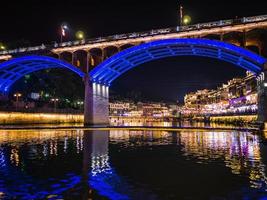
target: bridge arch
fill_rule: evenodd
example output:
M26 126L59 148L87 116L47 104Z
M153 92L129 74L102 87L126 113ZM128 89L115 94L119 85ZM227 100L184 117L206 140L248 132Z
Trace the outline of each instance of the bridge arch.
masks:
M137 66L150 61L157 60L162 58L180 56L199 56L212 58L225 61L233 64L250 71L258 75L264 71L264 66L267 60L264 58L244 48L220 41L215 40L191 38L182 39L164 39L146 43L136 46L128 48L112 56L94 68L89 74L89 76L90 80L84 82L86 83L85 90L85 107L84 120L85 124L108 124L109 120L108 111L109 87L112 82L121 75L131 69Z
M6 61L0 64L0 93L8 93L10 88L14 83L25 75L29 74L33 72L45 69L56 68L64 68L72 71L77 74L81 77L84 77L84 72L83 72L77 68L72 65L68 63L51 57L43 56L38 56L32 55L34 56L27 56L11 59L13 60Z
M198 56L214 58L228 62L250 71L258 75L262 71L263 67L267 60L264 58L248 50L225 42L215 40L203 39L186 39L168 39L155 41L132 47L122 51L109 58L93 69L90 73L91 81L102 84L109 85L119 76L129 70L141 64L154 60L167 57L182 56Z

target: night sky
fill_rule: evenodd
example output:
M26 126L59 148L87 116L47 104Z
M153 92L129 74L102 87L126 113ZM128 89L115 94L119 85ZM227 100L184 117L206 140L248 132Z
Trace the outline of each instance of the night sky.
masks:
M78 30L82 30L86 32L88 38L92 37L105 36L113 34L149 30L159 28L164 28L177 25L178 4L182 3L184 7L184 12L192 17L192 23L205 22L223 19L232 19L230 18L267 14L267 2L259 1L255 0L251 1L219 1L215 0L211 1L198 0L190 1L158 0L150 1L142 0L106 1L105 0L89 1L75 0L71 1L30 0L26 1L5 1L5 6L2 5L0 15L1 22L0 29L0 42L4 42L10 46L18 44L25 44L38 45L44 43L51 43L54 41L59 41L59 27L62 22L67 22L71 30L68 40L74 39L74 33ZM140 91L142 95L152 100L164 100L181 101L185 93L198 89L213 88L229 79L244 74L244 70L224 62L204 58L178 57L165 59L148 63L138 67L128 72L115 81L111 88L115 92L123 94L129 91Z

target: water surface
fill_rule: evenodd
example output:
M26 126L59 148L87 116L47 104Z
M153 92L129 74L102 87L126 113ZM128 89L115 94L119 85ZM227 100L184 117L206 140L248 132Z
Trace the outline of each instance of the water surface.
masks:
M264 139L250 132L230 131L214 131L188 130L176 132L154 131L125 131L121 130L103 131L78 130L58 130L0 131L0 199L117 199L224 199L263 199L267 197L266 186L266 158L267 146Z

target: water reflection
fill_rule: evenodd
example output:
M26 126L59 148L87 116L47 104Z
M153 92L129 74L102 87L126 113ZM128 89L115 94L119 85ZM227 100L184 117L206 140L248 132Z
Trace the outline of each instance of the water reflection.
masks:
M110 157L116 157L116 154L110 152L110 145L115 146L118 152L128 149L134 151L141 147L152 146L150 147L171 145L177 147L177 156L181 155L185 160L189 160L202 165L216 164L218 166L223 166L229 168L234 176L240 176L248 178L250 187L265 191L267 180L265 172L266 167L263 161L263 155L265 147L260 142L259 136L246 132L239 132L207 131L203 132L191 131L172 132L160 131L132 131L116 130L108 131L68 130L64 131L46 130L41 130L37 131L2 131L0 135L0 199L10 199L14 198L21 199L60 199L64 198L73 199L98 199L99 196L104 196L110 199L138 199L140 193L144 197L152 197L149 199L154 199L161 198L152 190L147 190L141 185L136 184L131 178L123 176L120 170L116 168L116 164ZM133 170L136 166L126 166Z
M230 168L233 174L245 174L250 178L251 187L260 188L266 188L267 179L264 170L266 166L262 163L258 136L243 132L197 132L181 132L179 137L180 139L180 144L183 146L184 156L188 157L192 156L197 158L199 163L207 163L212 162L217 159L223 160L225 165Z
M188 128L196 127L201 128L238 128L236 127L243 128L251 128L253 127L248 124L244 124L241 126L236 125L232 124L222 123L210 122L206 122L186 121L154 121L138 120L127 119L123 120L111 120L110 122L111 126L120 126L125 127L129 126L134 127L169 127Z

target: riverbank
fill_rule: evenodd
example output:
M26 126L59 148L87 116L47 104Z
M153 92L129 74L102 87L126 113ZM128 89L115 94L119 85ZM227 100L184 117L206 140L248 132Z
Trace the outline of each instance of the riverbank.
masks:
M52 124L73 123L83 123L83 115L81 114L67 114L47 113L33 113L13 112L0 112L0 125L19 125L46 124Z
M257 115L238 115L234 116L219 116L201 117L195 117L191 119L194 121L201 122L205 122L221 124L226 124L239 126L242 125L257 125Z
M12 130L20 131L24 131L45 130L57 130L61 131L68 130L74 130L95 131L109 131L113 130L124 131L187 131L185 130L192 131L215 131L213 130L227 131L231 130L232 131L245 131L258 132L259 130L258 128L250 127L238 127L230 126L232 127L222 126L186 126L182 127L168 126L92 126L94 127L88 126L84 126L80 124L81 125L65 125L67 126L59 125L60 126L55 125L47 126L48 125L36 126L38 125L32 126L15 125L11 126L0 126L0 130L7 131L14 131Z
M185 129L198 129L200 128L205 130L210 129L238 130L258 130L258 126L255 124L257 117L256 115L245 115L243 116L216 116L210 117L208 123L204 120L206 119L202 117L195 118L190 121L184 121L170 120L164 121L164 119L142 118L137 119L124 117L117 118L110 117L110 126L97 126L99 127L94 126L93 128L131 128L137 129L141 127L146 128L153 128L157 129L162 128ZM37 113L4 112L0 112L0 129L23 129L27 130L32 129L52 129L87 128L91 128L93 127L83 127L83 114L59 114Z

